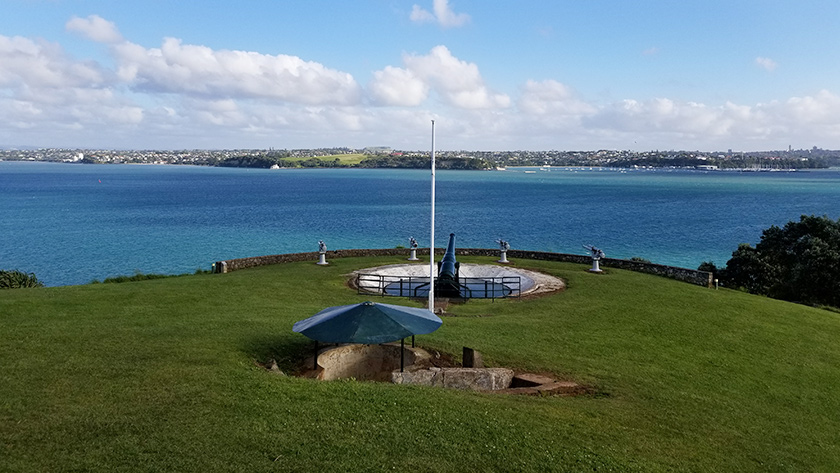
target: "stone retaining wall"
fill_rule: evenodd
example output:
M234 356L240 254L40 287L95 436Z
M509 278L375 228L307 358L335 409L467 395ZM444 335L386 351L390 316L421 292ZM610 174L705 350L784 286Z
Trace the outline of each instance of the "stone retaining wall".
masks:
M600 267L623 269L661 276L710 288L714 287L712 273L708 272L644 262L609 258L601 258ZM216 262L214 266L216 272L228 272L252 267L293 262L311 261L315 263L319 258L319 252L307 252L242 258ZM567 262L589 265L592 263L590 256L559 253L518 250L507 250L508 259L524 259ZM394 248L392 249L356 249L334 250L327 252L327 261L333 258L384 256L408 256L409 249ZM457 248L457 256L482 256L499 257L499 249ZM417 255L429 255L429 249L417 248ZM435 248L435 254L444 255L444 248Z

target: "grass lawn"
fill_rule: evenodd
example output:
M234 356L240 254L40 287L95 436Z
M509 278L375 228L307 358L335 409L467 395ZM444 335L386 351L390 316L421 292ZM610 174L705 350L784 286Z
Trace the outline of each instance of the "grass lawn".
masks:
M337 159L343 164L348 165L356 165L369 156L361 153L356 153L354 154L344 154L320 156L314 157L324 161L331 162ZM283 158L284 161L297 162L304 161L313 157L306 157L294 158L290 157L288 158Z
M727 290L711 290L644 274L609 269L607 274L590 274L584 265L518 260L516 266L547 272L567 280L567 291L534 299L470 302L452 307L439 331L416 338L419 345L458 354L464 345L480 350L488 364L548 373L591 386L595 394L578 397L540 397L499 395L358 381L322 382L272 374L257 364L274 358L286 371L312 347L308 339L291 331L292 324L328 306L365 301L345 285L346 274L357 268L402 262L402 258L334 258L326 268L310 262L262 267L220 275L206 274L128 283L9 290L0 292L0 471L422 471L840 471L840 314ZM459 261L489 263L493 259L459 257ZM388 298L385 302L412 305L407 299Z

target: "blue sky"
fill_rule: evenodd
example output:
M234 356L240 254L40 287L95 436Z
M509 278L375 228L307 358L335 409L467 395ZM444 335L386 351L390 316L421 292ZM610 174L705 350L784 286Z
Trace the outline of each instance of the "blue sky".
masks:
M840 39L833 33L840 18L840 3L835 0L784 1L598 0L510 1L446 0L268 1L3 0L0 21L0 146L43 146L101 148L296 148L385 146L413 150L429 149L429 120L435 119L439 150L575 150L612 149L759 150L820 147L840 150Z

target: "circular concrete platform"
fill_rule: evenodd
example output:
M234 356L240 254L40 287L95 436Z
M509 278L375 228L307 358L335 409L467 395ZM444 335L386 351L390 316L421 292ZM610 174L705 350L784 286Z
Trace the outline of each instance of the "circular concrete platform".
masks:
M557 291L565 288L565 283L559 278L542 273L508 266L464 263L460 265L460 277L465 278L496 280L504 278L517 278L520 282L520 295L531 295ZM429 278L429 264L417 264L396 264L362 269L354 271L353 275L369 275L383 278L383 280L394 281L403 278ZM360 282L360 290L373 294L382 294L382 286L377 284L367 284Z

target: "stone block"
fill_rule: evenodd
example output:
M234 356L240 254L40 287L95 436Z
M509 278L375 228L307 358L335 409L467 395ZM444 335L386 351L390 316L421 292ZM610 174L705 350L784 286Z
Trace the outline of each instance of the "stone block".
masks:
M413 384L458 389L481 390L498 390L508 388L513 377L513 371L505 368L434 368L430 369L400 372L396 371L392 372L392 381L396 384Z
M485 390L496 390L508 388L513 377L513 371L506 368L450 368L443 370L444 378L444 387L458 389Z
M462 354L462 364L464 368L484 368L483 358L480 352L468 347L463 347Z
M417 370L415 371L406 371L402 372L396 371L392 372L392 382L395 384L413 384L439 387L443 387L443 378L442 371L426 370Z

